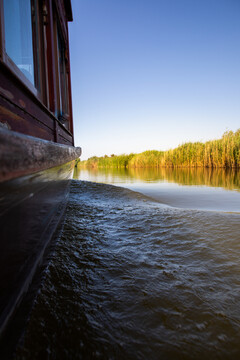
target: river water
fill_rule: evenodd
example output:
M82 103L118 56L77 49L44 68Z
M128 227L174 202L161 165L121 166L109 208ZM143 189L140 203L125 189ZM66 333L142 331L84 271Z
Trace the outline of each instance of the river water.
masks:
M48 267L26 331L24 341L17 354L17 359L199 359L205 357L209 359L237 359L240 355L240 210L239 173L207 170L178 170L163 170L109 171L79 170L72 182L64 229L56 247L55 253Z

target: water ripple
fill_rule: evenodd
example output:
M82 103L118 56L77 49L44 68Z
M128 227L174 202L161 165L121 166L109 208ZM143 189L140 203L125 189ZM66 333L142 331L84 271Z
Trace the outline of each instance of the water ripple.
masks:
M35 359L41 358L60 359L156 359L199 359L203 357L222 359L232 359L240 356L240 314L239 310L240 288L240 260L239 215L213 212L180 210L165 206L138 193L115 186L75 181L72 186L63 235L58 243L55 256L51 262L29 323L23 347L18 352L18 358Z

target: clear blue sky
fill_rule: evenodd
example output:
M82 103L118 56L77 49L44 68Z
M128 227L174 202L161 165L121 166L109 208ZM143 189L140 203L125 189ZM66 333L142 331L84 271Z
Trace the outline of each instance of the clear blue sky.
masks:
M75 125L75 144L83 148L83 159L93 156L138 152L150 149L166 150L187 141L202 141L218 138L227 130L235 130L240 128L240 0L72 0L74 22L69 24L74 121Z

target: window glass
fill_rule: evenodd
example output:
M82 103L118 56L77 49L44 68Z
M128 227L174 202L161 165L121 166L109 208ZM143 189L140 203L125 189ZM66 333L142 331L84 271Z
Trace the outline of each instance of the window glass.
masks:
M69 113L68 92L68 75L66 69L66 65L65 48L64 43L58 26L57 28L57 42L58 64L57 63L58 70L58 75L57 73L58 78L59 100L59 113L58 117L59 119L66 128L69 128L69 123L68 119Z
M34 83L34 68L33 45L32 27L31 4L31 0L4 0L4 12L5 34L5 44L6 52L8 55L33 85Z
M65 53L65 49L60 33L59 28L57 33L58 41L58 60L59 78L60 98L60 111L61 115L68 114L68 98L67 79L66 66Z

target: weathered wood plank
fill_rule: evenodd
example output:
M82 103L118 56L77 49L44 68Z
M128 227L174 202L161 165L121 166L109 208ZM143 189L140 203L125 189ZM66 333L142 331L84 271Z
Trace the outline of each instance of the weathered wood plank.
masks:
M81 148L75 148L71 146L67 146L39 139L21 134L2 128L0 128L0 182L26 175L57 166L68 162L77 158L81 155Z
M10 102L12 103L12 105L30 115L47 126L52 129L54 128L54 117L42 103L37 99L35 95L31 93L31 92L18 78L14 76L8 68L1 64L0 71L0 95Z
M47 140L55 141L55 125L57 122L59 130L61 128L61 136L65 139L64 144L73 145L73 135L62 126L51 112L39 101L34 94L24 86L19 79L15 78L8 68L0 64L0 104L2 107L0 110L0 122L7 123L12 130L27 134L28 135L35 136ZM3 109L4 107L11 112L11 114L5 113Z
M47 140L53 141L55 135L53 130L43 124L38 122L38 121L27 114L24 114L21 110L10 105L3 100L0 95L0 123L7 128L24 134L33 136Z

